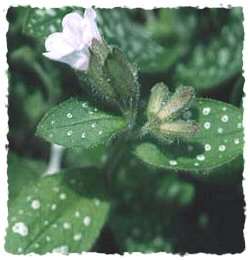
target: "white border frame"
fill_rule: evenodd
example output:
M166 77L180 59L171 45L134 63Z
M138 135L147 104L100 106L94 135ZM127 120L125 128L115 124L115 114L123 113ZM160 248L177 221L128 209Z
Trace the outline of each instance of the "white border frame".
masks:
M149 9L160 7L171 7L190 6L202 8L207 7L225 7L225 8L238 6L243 7L244 17L244 25L245 35L243 55L243 66L245 81L244 89L246 96L244 99L244 117L243 123L245 130L245 137L244 158L245 158L243 187L246 203L246 217L249 212L249 208L248 204L250 200L250 177L246 175L250 168L250 160L248 160L250 153L250 140L249 133L250 121L249 117L250 113L250 73L245 73L250 71L250 11L248 8L248 0L220 0L222 1L214 0L151 0L62 0L1 0L0 5L0 81L1 90L0 101L1 116L0 139L0 146L1 150L0 154L1 176L0 181L1 185L0 204L0 255L6 257L3 259L25 259L31 256L14 255L7 253L4 249L4 238L6 233L7 223L7 200L8 196L7 173L7 151L6 146L8 143L7 139L8 127L8 117L7 112L8 98L8 81L6 72L8 68L6 55L7 51L6 35L8 28L8 23L6 19L7 10L10 6L29 5L33 7L44 7L48 8L52 7L73 6L71 5L87 7L94 6L102 8L112 8L116 6L134 8L138 7ZM131 259L140 259L138 258L149 259L152 257L176 259L182 257L179 255L167 254L163 253L147 254L136 253L130 254L126 253L124 256L116 255L109 255L93 253L84 253L80 254L71 254L67 256L56 255L65 259L64 257L71 257L71 259L81 259L86 256L90 259L98 258L104 260L110 258L118 259L123 257ZM249 258L250 228L250 222L247 216L244 231L246 246L245 252L238 254L226 254L221 256L202 253L196 254L186 254L185 257L191 258L210 257L219 257L228 258L237 257L237 259ZM47 254L42 256L36 255L32 255L32 259L41 257L49 259L56 256L54 254Z

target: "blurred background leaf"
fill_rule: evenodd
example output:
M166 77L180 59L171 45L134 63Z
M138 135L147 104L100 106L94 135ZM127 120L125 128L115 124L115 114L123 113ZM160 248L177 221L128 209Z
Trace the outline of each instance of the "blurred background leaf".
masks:
M196 38L196 42L192 49L192 50L182 63L178 64L176 72L176 81L179 83L193 86L200 92L204 92L217 87L219 85L229 80L241 72L242 68L243 29L242 22L243 17L240 9L234 8L230 13L228 9L222 17L217 10L211 10L209 18L205 21L202 19L197 29L196 36L201 36ZM210 20L211 22L211 27L207 27Z

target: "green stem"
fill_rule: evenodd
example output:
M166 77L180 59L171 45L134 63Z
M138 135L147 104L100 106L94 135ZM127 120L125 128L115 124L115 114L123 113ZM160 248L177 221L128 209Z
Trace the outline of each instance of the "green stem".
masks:
M118 171L120 163L123 157L123 156L127 149L127 144L125 136L121 135L118 140L110 145L108 149L110 150L108 156L108 157L104 166L104 171L106 175L106 184L109 191L111 191L112 179L114 173Z
M136 142L136 141L144 136L149 133L150 127L150 122L147 122L144 126L139 129L130 128L130 127L120 134L116 141L111 144L108 148L108 157L104 166L104 170L106 177L106 183L108 190L111 190L113 174L118 171L120 164L121 161L128 150L129 144Z

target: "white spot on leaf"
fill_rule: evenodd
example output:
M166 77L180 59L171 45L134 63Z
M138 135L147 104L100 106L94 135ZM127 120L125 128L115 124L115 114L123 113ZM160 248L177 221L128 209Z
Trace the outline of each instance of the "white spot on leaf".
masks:
M55 210L57 207L57 205L56 204L52 204L51 206L51 210Z
M67 133L67 136L71 136L73 133L72 129L71 131L70 129Z
M65 222L64 224L63 222L63 228L66 229L70 229L71 225L69 222Z
M240 142L239 138L235 138L234 140L234 144L239 144Z
M53 249L53 251L51 252L55 253L68 254L69 250L68 246L64 245Z
M205 155L203 154L198 155L196 156L197 160L202 161L206 160L205 159Z
M65 200L66 198L66 194L65 193L61 193L59 197L60 197L61 200Z
M211 127L211 123L209 122L205 122L204 124L204 128L207 129L209 129Z
M79 241L82 237L83 236L79 233L77 234L75 234L73 238L75 241Z
M59 192L59 187L53 187L53 191L58 192Z
M71 119L73 117L71 113L67 113L67 118Z
M225 123L229 121L229 119L228 115L224 115L221 117L221 121Z
M38 200L33 200L31 204L31 207L35 210L40 208L40 201Z
M222 152L226 150L226 146L224 145L220 145L218 149L218 150Z
M95 199L94 202L95 205L98 206L100 205L100 200L99 199Z
M177 161L173 160L170 160L169 163L172 167L173 166L177 165Z
M18 253L22 253L23 252L23 248L21 247L20 246L17 250Z
M210 107L204 107L202 111L203 116L204 115L208 115L209 114L211 110Z
M211 145L209 144L205 144L204 148L206 152L207 151L210 151L211 149Z
M218 128L217 131L219 134L222 134L224 130L222 129L224 128Z
M12 228L12 231L17 234L19 234L19 235L24 237L28 235L29 231L27 226L22 222L18 222L14 224Z
M91 222L91 218L89 216L85 216L83 220L83 224L86 226L89 226Z

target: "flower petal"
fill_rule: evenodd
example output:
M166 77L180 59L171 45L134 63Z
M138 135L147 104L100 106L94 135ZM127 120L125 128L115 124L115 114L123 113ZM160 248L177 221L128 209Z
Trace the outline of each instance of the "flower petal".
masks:
M68 41L75 49L79 49L83 47L85 44L83 40L84 29L84 25L83 18L79 13L75 12L74 12L66 15L63 19L62 23L63 29L63 33L65 37Z
M87 48L83 50L79 51L76 51L62 58L60 61L65 63L69 65L73 68L77 70L86 71L88 68L89 64L90 54Z
M67 55L63 56L58 55L56 52L51 52L43 53L43 55L53 60L68 64L69 65L74 69L84 71L86 71L88 68L90 56L90 54L87 48L79 51L75 51Z
M96 19L96 13L94 9L90 8L85 10L83 21L84 23L84 32L82 41L83 40L90 48L93 39L97 39L97 40L101 41L101 36L97 26Z
M45 47L47 52L55 52L55 56L57 56L61 57L67 55L75 50L74 49L69 43L68 43L63 34L64 33L57 33L59 32L49 35L45 42Z
M60 60L63 56L62 53L52 52L47 52L43 53L44 56L48 58L53 60L60 61Z
M79 13L75 12L67 14L63 19L62 24L63 30L60 34L59 32L51 34L46 40L45 43L46 51L48 51L43 54L50 59L65 63L69 65L75 69L80 70L86 71L88 68L90 56L89 47L91 47L92 41L94 39L101 40L101 36L97 27L96 20L96 12L91 8L85 11L84 18Z

